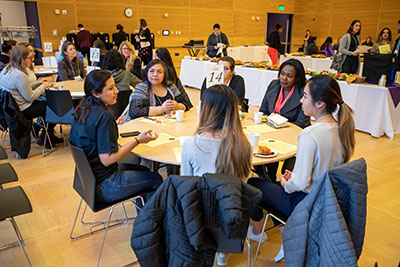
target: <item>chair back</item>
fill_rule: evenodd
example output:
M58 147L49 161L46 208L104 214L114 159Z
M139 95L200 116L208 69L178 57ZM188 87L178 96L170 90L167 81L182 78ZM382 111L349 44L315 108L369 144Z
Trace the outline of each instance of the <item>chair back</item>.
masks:
M129 103L129 99L132 92L131 90L127 90L125 91L119 91L118 96L117 103L113 105L110 105L109 108L111 111L113 115L116 119L122 114Z
M72 154L75 164L75 171L73 187L75 190L93 211L97 211L95 204L96 180L90 165L87 159L86 155L82 149L72 145L70 145Z
M53 123L68 124L72 124L73 120L73 111L74 109L72 99L69 90L45 90L47 104L46 111L46 116L45 121L48 122Z

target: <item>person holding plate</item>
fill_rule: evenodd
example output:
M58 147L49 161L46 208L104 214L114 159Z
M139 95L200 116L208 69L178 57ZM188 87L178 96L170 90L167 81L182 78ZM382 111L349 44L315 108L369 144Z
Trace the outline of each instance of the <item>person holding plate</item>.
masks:
M227 47L229 46L229 42L227 36L223 33L221 32L219 24L214 24L213 29L213 33L208 37L207 46L207 50L206 54L210 57L212 58L217 57L225 56L227 56ZM222 52L221 54L221 50L222 48Z
M168 80L168 70L164 62L158 59L154 59L147 64L143 74L143 82L136 85L134 92L131 96L129 110L129 115L128 120L144 116L155 116L167 114L177 110L189 110L190 103L186 100L189 99L187 95L185 97L186 92L180 92L176 86L172 82Z

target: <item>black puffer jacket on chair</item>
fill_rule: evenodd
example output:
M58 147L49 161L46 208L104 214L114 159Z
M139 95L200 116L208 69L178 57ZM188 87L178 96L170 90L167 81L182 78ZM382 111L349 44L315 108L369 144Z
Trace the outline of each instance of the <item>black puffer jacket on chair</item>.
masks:
M206 174L201 177L190 177L170 176L157 190L147 202L134 223L131 241L131 245L142 267L150 266L155 267L160 266L213 266L214 258L217 246L212 240L209 230L220 228L227 238L236 239L245 239L251 214L261 197L261 191L241 181L238 177L226 175Z

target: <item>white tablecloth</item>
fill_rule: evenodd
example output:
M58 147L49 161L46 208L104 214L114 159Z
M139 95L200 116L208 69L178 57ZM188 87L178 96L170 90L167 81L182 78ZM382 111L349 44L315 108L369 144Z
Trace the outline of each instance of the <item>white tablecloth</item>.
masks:
M357 130L363 131L369 133L375 137L379 137L385 134L392 139L395 133L400 133L400 103L395 109L393 101L387 88L374 85L351 84L349 85L343 81L339 82L344 101L354 110L354 118ZM260 106L268 86L273 79L277 79L278 71L261 70L250 68L240 67L236 67L235 72L244 78L246 91L245 98L249 99L249 104L257 106ZM182 59L180 78L184 85L196 88L201 88L202 83L206 75L206 64L216 64L206 61L200 61L188 60Z
M289 59L296 59L303 63L305 70L312 70L318 72L324 71L337 72L329 69L332 63L332 60L329 58L311 58L311 56L286 56L286 57L281 55L280 58L280 64Z
M268 46L239 46L237 47L228 47L227 50L228 55L237 60L240 60L244 62L253 62L270 61L270 59L267 52L268 48Z

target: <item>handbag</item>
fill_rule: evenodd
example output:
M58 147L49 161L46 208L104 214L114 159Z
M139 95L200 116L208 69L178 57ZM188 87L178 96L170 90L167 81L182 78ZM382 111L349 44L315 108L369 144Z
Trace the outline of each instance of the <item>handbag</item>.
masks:
M339 74L341 71L344 60L343 59L343 54L338 51L337 51L334 56L332 62L330 69L333 69L338 71Z
M367 82L373 83L377 84L381 76L382 75L386 75L387 83L392 83L393 81L392 68L393 70L395 54L365 54L364 57L363 76L365 76Z

